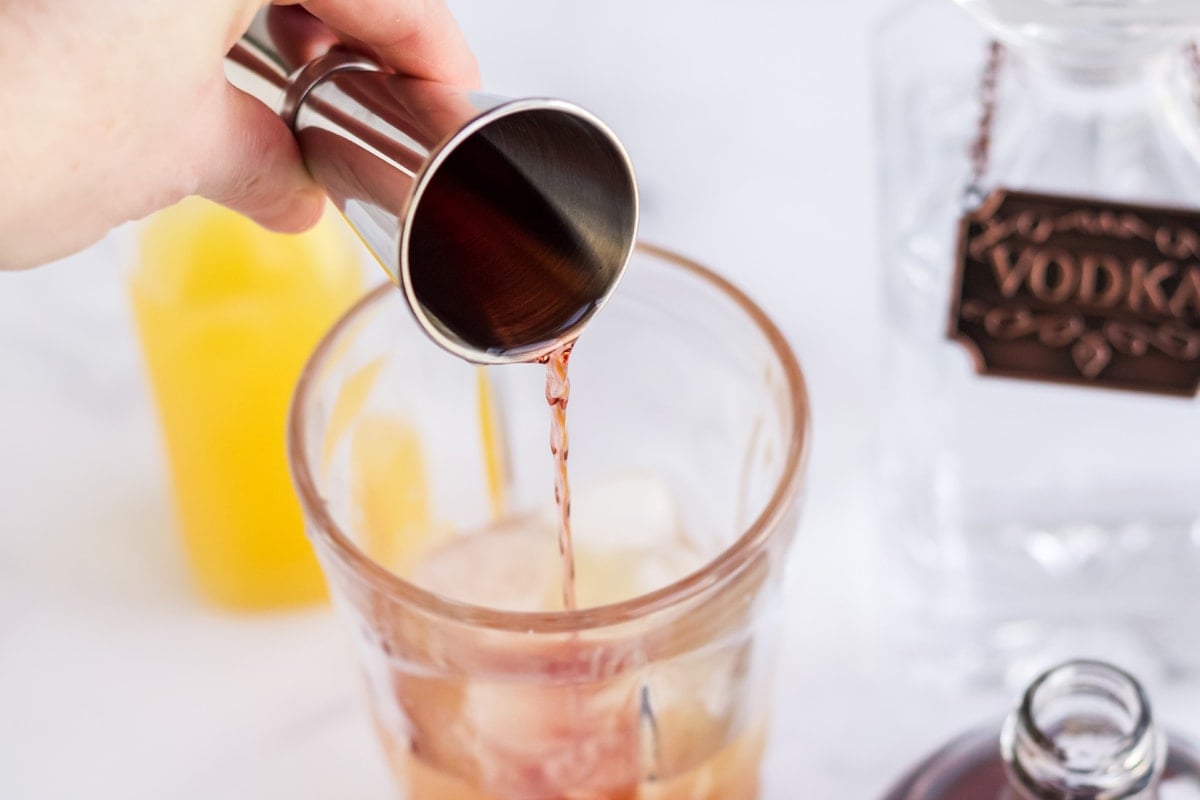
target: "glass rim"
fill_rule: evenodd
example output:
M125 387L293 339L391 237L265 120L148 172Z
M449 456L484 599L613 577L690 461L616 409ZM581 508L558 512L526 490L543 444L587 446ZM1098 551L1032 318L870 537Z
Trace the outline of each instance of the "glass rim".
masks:
M783 371L793 426L782 471L762 512L727 546L697 570L655 590L616 603L579 609L542 612L510 611L467 603L430 591L395 574L370 557L342 529L325 503L314 479L304 433L309 396L334 346L361 315L397 289L387 281L360 298L324 335L301 371L288 414L287 433L288 459L294 486L308 521L308 535L331 547L340 561L351 568L356 579L429 614L463 624L497 630L530 633L568 633L605 628L642 618L683 603L736 573L753 560L779 526L803 480L810 439L810 410L807 388L799 362L783 334L758 305L729 281L694 261L657 246L638 241L634 251L661 259L709 284L737 305L765 338Z

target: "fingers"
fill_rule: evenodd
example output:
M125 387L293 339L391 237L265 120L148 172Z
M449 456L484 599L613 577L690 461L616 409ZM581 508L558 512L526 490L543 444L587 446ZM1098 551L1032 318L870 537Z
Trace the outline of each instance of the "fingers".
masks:
M305 170L294 139L281 119L260 102L227 84L209 121L211 133L202 157L200 186L198 193L250 217L265 227L282 232L297 232L311 227L320 217L324 207L324 195Z
M296 69L319 57L341 42L335 32L301 7L290 2L284 3L277 2L275 7L267 9L265 16L265 24L271 36L271 41L279 48L281 57L289 69Z
M379 59L399 72L415 77L444 82L468 88L477 88L480 82L477 64L456 22L443 0L306 0L304 7L331 27L350 38L367 45Z
M227 84L213 112L206 114L210 134L201 162L199 193L250 217L266 227L282 231L300 231L316 223L324 209L324 195L304 168L295 141L283 122L263 104ZM382 62L409 76L472 88L480 85L477 64L444 0L308 0L300 4L337 33L340 38L364 45ZM302 14L287 13L292 9L277 9L276 24L307 25ZM328 36L315 27L304 41L322 49L330 43ZM274 0L275 5L296 5L299 0ZM305 52L302 61L316 54Z

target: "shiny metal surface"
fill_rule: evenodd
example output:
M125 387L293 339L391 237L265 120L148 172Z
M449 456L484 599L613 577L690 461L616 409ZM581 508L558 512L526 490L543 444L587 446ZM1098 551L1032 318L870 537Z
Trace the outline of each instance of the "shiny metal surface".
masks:
M356 53L338 48L309 61L299 9L276 7L265 9L226 59L229 79L279 112L293 129L307 165L391 277L402 288L417 319L435 342L456 355L482 364L535 360L574 338L615 289L633 247L638 217L638 198L632 166L622 145L602 121L573 104L553 99L506 99L388 73Z

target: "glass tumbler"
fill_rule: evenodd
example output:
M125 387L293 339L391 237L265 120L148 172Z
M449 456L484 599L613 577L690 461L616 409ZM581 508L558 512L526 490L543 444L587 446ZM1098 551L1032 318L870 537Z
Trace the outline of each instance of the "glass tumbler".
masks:
M292 405L289 434L291 464L312 542L358 651L373 719L403 797L424 800L546 800L557 798L685 800L754 800L769 711L783 568L798 520L810 419L800 367L780 332L746 296L717 275L676 255L644 245L637 249L620 288L578 341L570 360L570 479L577 609L564 609L544 368L535 364L482 368L449 357L426 340L393 287L380 287L349 312L319 346L303 374Z

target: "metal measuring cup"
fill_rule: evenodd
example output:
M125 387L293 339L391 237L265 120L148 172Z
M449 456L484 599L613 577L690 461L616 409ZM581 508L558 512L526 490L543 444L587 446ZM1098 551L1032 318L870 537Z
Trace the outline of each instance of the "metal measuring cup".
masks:
M277 111L293 130L306 164L395 283L401 287L419 324L439 346L477 364L534 361L574 338L615 289L633 247L638 219L638 198L633 169L623 145L602 121L571 103L553 99L508 99L392 74L362 55L338 47L305 64L304 11L290 7L266 7L225 59L229 80Z

